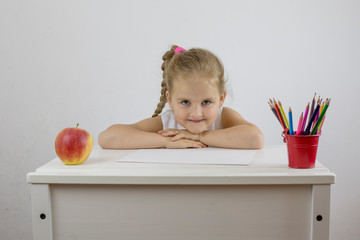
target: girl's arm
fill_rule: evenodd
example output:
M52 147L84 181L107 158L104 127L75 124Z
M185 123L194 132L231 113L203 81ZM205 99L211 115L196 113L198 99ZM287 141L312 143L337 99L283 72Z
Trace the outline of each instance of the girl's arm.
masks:
M224 148L253 149L258 149L263 147L264 143L264 138L262 133L259 128L255 125L245 120L239 113L235 111L230 108L224 107L222 114L222 119L223 129L207 131L204 131L200 136L200 141L205 144L211 146Z
M111 126L103 132L99 134L98 141L99 145L103 148L112 149L129 149L152 148L187 148L192 147L196 148L205 147L205 145L197 141L186 139L181 139L181 141L170 141L170 138L159 135L161 134L156 133L163 128L161 118L159 115L158 117L146 119L134 124L127 125L121 124L116 124Z
M209 146L224 148L249 149L258 149L263 147L264 143L264 138L262 133L259 128L255 125L245 120L240 114L233 110L229 108L223 107L222 118L223 129L205 131L200 134L193 134L186 130L169 129L163 130L159 132L162 136L171 137L170 141L177 141L180 139L191 139L202 143Z

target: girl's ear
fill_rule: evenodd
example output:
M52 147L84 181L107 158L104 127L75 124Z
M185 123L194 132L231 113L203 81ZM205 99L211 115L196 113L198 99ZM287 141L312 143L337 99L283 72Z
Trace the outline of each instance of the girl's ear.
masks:
M226 97L226 91L224 91L224 93L220 95L220 100L219 107L220 109L223 105L225 101Z
M170 107L173 108L173 105L172 104L170 95L168 91L166 91L166 95L167 101Z

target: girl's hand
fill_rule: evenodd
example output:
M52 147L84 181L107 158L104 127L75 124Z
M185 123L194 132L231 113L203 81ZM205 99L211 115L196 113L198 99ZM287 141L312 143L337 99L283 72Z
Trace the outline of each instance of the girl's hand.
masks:
M182 139L175 141L173 141L169 138L168 142L167 140L166 148L169 149L177 149L194 148L203 148L207 147L206 145L198 141L196 141L188 139Z
M166 148L182 148L180 149L187 148L204 148L208 146L204 144L199 141L200 139L200 135L198 134L193 134L186 130L170 129L166 129L158 132L161 136L168 138L169 141L167 143Z
M187 130L169 129L164 129L157 132L164 137L171 137L171 141L177 141L181 139L187 139L196 141L200 142L200 134L194 134L190 132Z

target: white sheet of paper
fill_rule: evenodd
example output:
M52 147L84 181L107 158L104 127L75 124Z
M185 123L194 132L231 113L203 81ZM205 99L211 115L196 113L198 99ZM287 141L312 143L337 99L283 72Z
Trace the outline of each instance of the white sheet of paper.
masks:
M249 165L252 161L257 150L221 149L223 148L212 148L208 148L194 149L144 149L136 150L128 155L116 161L123 162L131 162L154 163L186 164L204 164L237 165Z

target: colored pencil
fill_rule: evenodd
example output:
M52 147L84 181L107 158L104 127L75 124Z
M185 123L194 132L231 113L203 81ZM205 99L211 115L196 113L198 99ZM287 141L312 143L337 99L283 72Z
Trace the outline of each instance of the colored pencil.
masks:
M280 124L281 124L280 120L278 116L275 108L273 104L272 103L271 98L269 103L268 101L270 108L271 109L275 116L278 120Z
M326 116L326 114L321 121L320 125L318 127L316 134L320 134L322 125ZM325 103L326 102L322 102L322 103L319 111L320 115L323 110Z
M275 104L274 102L275 106L275 108L280 120L282 126L285 131L286 129L286 125L285 127L284 121L281 114L278 106L275 100Z
M315 117L320 108L320 105L318 104L315 109L308 123L308 124L304 133L304 135L308 135L310 134L310 130L313 122L315 119Z
M299 120L297 129L296 134L296 135L300 135L301 134L301 130L303 119L303 113L301 113Z
M322 127L326 117L326 115L324 115L324 116L319 127L318 133L321 134Z
M312 116L314 108L316 93L315 91L315 93L312 100L311 108L309 118Z
M286 115L284 111L281 103L280 100L278 100L278 104L282 115L283 117L286 128L289 129L289 123L287 119Z
M320 109L320 115L323 110L325 102L322 102Z
M293 125L292 112L291 108L289 106L289 114L288 112L289 116L289 131L290 135L294 135L293 129Z
M308 102L304 112L302 112L299 118L298 124L296 129L294 129L293 118L293 113L291 107L289 107L288 116L285 113L282 104L280 100L276 101L275 98L269 99L268 103L270 108L275 116L278 120L283 128L284 132L290 135L311 135L320 134L326 117L326 112L330 104L331 99L327 99L324 101L319 96L315 103L316 92L312 100L311 109L310 108L310 102Z
M330 103L330 100L326 100L324 107L324 108L318 119L318 120L315 125L311 133L311 135L315 135L317 131L317 129L319 125L324 117L327 109Z
M313 127L312 127L310 135L311 134L313 135L319 133L320 128L321 126L321 122L322 124L323 118L321 121L318 125L316 129L315 130L315 125L317 122L322 111L323 111L324 105L324 103L327 101L323 102L322 100L322 98L320 102L321 104L320 109L313 123ZM314 131L314 134L311 133L313 133Z
M301 129L299 133L300 136L304 131L306 125L308 113L309 111L309 104L311 103L308 103L305 110L305 113L302 124Z
M316 123L318 119L320 114L319 115L321 108L322 107L320 107L319 111L318 111L312 124L311 132L312 132L315 126L315 122ZM319 106L320 105L321 105L322 99L320 100L319 98L317 102Z

